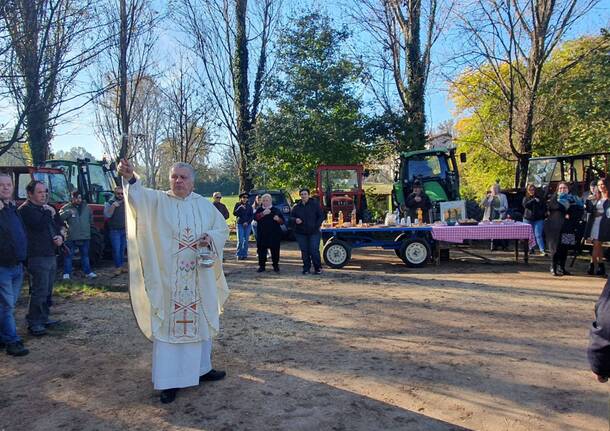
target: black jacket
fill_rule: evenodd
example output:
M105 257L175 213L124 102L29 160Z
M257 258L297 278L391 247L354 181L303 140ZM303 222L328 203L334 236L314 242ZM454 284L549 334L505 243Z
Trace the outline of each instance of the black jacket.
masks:
M4 208L0 212L0 266L5 267L12 267L24 261L27 256L27 238L24 226L20 216L13 204L5 204ZM23 242L22 247L18 247L18 242Z
M324 213L318 202L312 199L309 199L306 205L301 202L297 203L292 209L291 214L291 218L294 228L295 233L300 234L309 235L317 233L320 231L320 226L324 219ZM296 224L295 219L297 218L301 219L304 222L300 224Z
M599 233L599 241L610 241L610 219L608 215L610 208L610 200L606 200L603 206L604 210L601 220L600 224ZM592 227L596 217L596 205L597 201L593 200L586 200L586 210L589 215L587 218L587 222L585 230L585 238L589 238L591 234Z
M609 278L595 306L595 320L592 324L590 331L590 343L587 351L587 355L592 371L597 375L605 377L610 377L610 280Z
M252 205L247 202L243 205L241 202L237 202L234 207L233 215L238 219L236 220L237 224L252 223L254 216L254 211Z
M223 216L225 219L226 221L229 217L229 212L227 208L223 203L219 202L213 202L213 204L216 208Z
M533 221L544 220L546 213L546 204L542 198L535 196L533 197L527 196L523 198L522 204L524 208L524 212L523 217L526 220Z
M51 257L56 255L57 249L53 241L54 236L60 235L59 229L62 223L57 212L53 218L50 211L44 210L42 206L36 205L27 200L18 210L25 226L28 239L28 258L35 257Z
M284 220L280 211L280 210L275 207L271 207L271 213L267 215L263 214L264 209L261 205L255 212L255 219L257 222L257 233L256 238L257 242L257 246L264 247L274 247L279 246L283 235L282 229L280 225L284 223ZM279 222L273 219L276 214L279 218Z
M568 209L558 202L558 197L556 192L551 197L547 203L548 215L544 223L545 238L550 252L554 254L561 243L561 235L564 233L577 235L576 241L579 242L579 228L584 210L580 205L575 204L571 204ZM570 218L565 218L567 214Z
M419 196L422 200L418 202L414 199L418 196L414 193L412 193L406 198L405 205L407 207L408 215L414 221L417 217L417 209L420 208L422 209L422 214L423 220L420 220L420 222L429 222L429 215L428 217L429 210L432 206L431 202L429 198L425 192L422 192Z

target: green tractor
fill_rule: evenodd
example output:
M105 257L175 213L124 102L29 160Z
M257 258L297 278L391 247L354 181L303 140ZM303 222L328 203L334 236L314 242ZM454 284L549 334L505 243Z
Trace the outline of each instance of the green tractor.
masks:
M432 202L431 218L430 222L440 220L440 202L460 200L460 185L458 165L456 155L455 148L437 148L433 149L399 153L398 168L395 174L393 192L393 199L395 207L404 206L407 196L413 191L413 184L417 179L422 185L424 190ZM482 210L476 202L466 200L466 217L478 220L482 219ZM466 163L466 153L460 153L459 158L461 163Z

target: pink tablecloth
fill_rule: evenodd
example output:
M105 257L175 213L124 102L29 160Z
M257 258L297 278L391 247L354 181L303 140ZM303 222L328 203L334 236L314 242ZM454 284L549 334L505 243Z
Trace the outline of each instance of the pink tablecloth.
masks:
M503 239L528 240L529 246L532 249L536 244L535 238L532 227L528 224L517 222L509 224L491 224L468 226L432 226L432 235L435 240L453 243L462 243L466 240L482 240Z

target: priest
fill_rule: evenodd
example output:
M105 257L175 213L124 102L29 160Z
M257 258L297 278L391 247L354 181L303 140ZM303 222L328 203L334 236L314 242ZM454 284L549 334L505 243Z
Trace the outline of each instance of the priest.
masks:
M160 400L164 403L173 403L179 388L194 386L204 381L220 380L225 377L226 372L214 370L211 365L212 337L219 332L219 317L229 292L222 268L222 251L230 231L223 217L207 199L194 192L195 172L190 164L176 163L170 168L170 190L166 192L149 189L142 186L129 161L122 159L119 165L119 173L122 177L125 192L128 241L130 293L132 307L138 324L144 335L153 342L152 377L154 388L161 391ZM212 248L214 264L200 264L197 253L203 248Z

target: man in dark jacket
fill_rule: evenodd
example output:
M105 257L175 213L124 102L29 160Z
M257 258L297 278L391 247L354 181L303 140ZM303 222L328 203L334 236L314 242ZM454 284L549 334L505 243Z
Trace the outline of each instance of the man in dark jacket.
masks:
M233 215L236 216L237 244L236 256L238 260L243 260L247 259L248 251L248 242L250 235L251 226L254 216L253 206L248 203L249 194L243 191L239 196L240 201L236 203L234 208Z
M5 173L0 173L0 342L6 349L7 354L14 356L24 356L30 352L25 348L21 339L17 334L14 316L14 308L21 291L23 280L23 264L27 256L27 239L23 224L12 201L14 188L12 177Z
M610 278L606 283L604 288L595 306L595 319L590 330L590 343L587 352L588 359L593 372L601 383L607 382L610 375Z
M222 196L220 192L214 192L213 195L213 204L216 208L223 216L226 221L229 217L229 212L226 206L222 203L221 202Z
M115 276L123 272L127 272L127 268L124 263L124 259L126 247L126 228L125 209L124 192L122 187L119 186L114 189L114 197L105 204L104 211L104 216L107 221L107 226L109 230L109 235L112 247L112 252L115 269Z
M413 186L413 191L406 199L405 204L408 214L406 215L410 216L412 221L418 218L418 209L422 209L422 220L419 220L420 223L429 223L429 211L432 206L429 198L423 189L422 184L418 181L414 181Z
M35 336L41 336L46 334L46 326L56 323L49 320L49 304L48 299L52 294L53 285L57 266L56 249L63 244L63 238L59 230L61 222L54 208L47 204L48 198L48 188L42 181L31 181L26 188L28 199L18 210L25 226L28 239L27 243L28 255L27 265L31 281L29 312L26 317L30 333Z
M324 214L319 204L310 198L310 193L309 189L305 188L300 190L301 201L294 206L291 213L292 220L294 221L294 232L301 251L303 263L303 274L309 274L313 262L314 274L320 274L321 270L321 259L319 250L320 238L321 240L320 228L321 224L324 219Z

